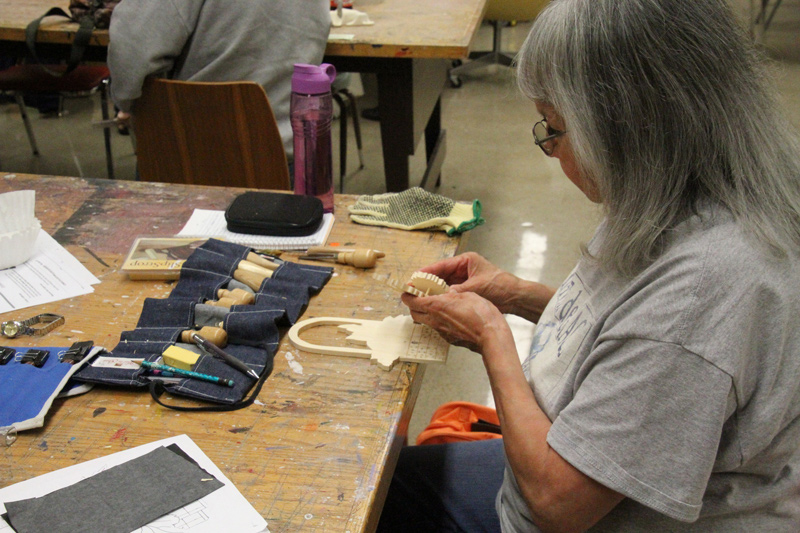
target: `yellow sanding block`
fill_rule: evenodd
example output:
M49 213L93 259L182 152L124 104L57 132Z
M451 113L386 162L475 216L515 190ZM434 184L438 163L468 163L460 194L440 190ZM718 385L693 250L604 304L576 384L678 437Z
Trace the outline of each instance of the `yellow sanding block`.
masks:
M189 350L174 345L167 348L162 354L163 364L186 370L192 370L200 355Z

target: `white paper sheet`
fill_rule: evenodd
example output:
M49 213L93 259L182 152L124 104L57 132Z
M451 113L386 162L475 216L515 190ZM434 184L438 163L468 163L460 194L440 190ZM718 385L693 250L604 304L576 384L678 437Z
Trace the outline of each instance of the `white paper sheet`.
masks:
M322 223L315 233L307 236L293 236L287 237L277 236L242 234L228 231L224 211L195 209L189 220L178 235L189 237L214 237L227 241L258 249L295 250L304 250L311 247L324 245L334 223L334 215L330 213L324 214Z
M141 456L160 446L176 444L200 466L224 484L222 488L131 533L151 533L155 531L180 531L188 533L217 533L221 531L233 531L243 533L269 533L266 522L219 469L186 434L150 443L68 467L0 489L0 514L5 514L6 510L3 502L38 497L81 481L109 468ZM13 533L13 529L4 520L0 518L0 533Z
M101 282L73 256L48 234L42 230L37 237L32 257L21 265L0 271L0 313L6 312L69 298L93 292L92 286Z

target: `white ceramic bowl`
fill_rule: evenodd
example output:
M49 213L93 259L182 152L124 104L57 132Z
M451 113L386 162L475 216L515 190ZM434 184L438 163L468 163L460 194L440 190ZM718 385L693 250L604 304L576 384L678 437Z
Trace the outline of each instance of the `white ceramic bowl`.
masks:
M27 226L16 231L0 234L0 269L10 268L22 264L30 258L33 252L36 239L41 228L40 221L35 218Z

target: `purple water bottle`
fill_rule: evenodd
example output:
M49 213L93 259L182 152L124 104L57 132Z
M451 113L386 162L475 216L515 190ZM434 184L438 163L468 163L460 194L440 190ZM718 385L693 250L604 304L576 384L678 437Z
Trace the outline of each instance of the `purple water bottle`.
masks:
M335 67L327 63L319 66L304 64L295 64L292 79L292 88L290 113L293 132L294 160L294 193L301 195L312 195L322 200L325 213L333 212L334 208L333 197L331 128L333 109L331 85L336 75Z

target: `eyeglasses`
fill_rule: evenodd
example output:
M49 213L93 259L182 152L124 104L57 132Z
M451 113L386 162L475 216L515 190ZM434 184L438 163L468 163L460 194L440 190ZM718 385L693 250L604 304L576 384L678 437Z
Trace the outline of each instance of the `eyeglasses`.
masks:
M548 156L552 154L554 147L552 141L568 132L557 130L548 125L545 118L533 125L532 132L535 144L541 148L544 153Z

